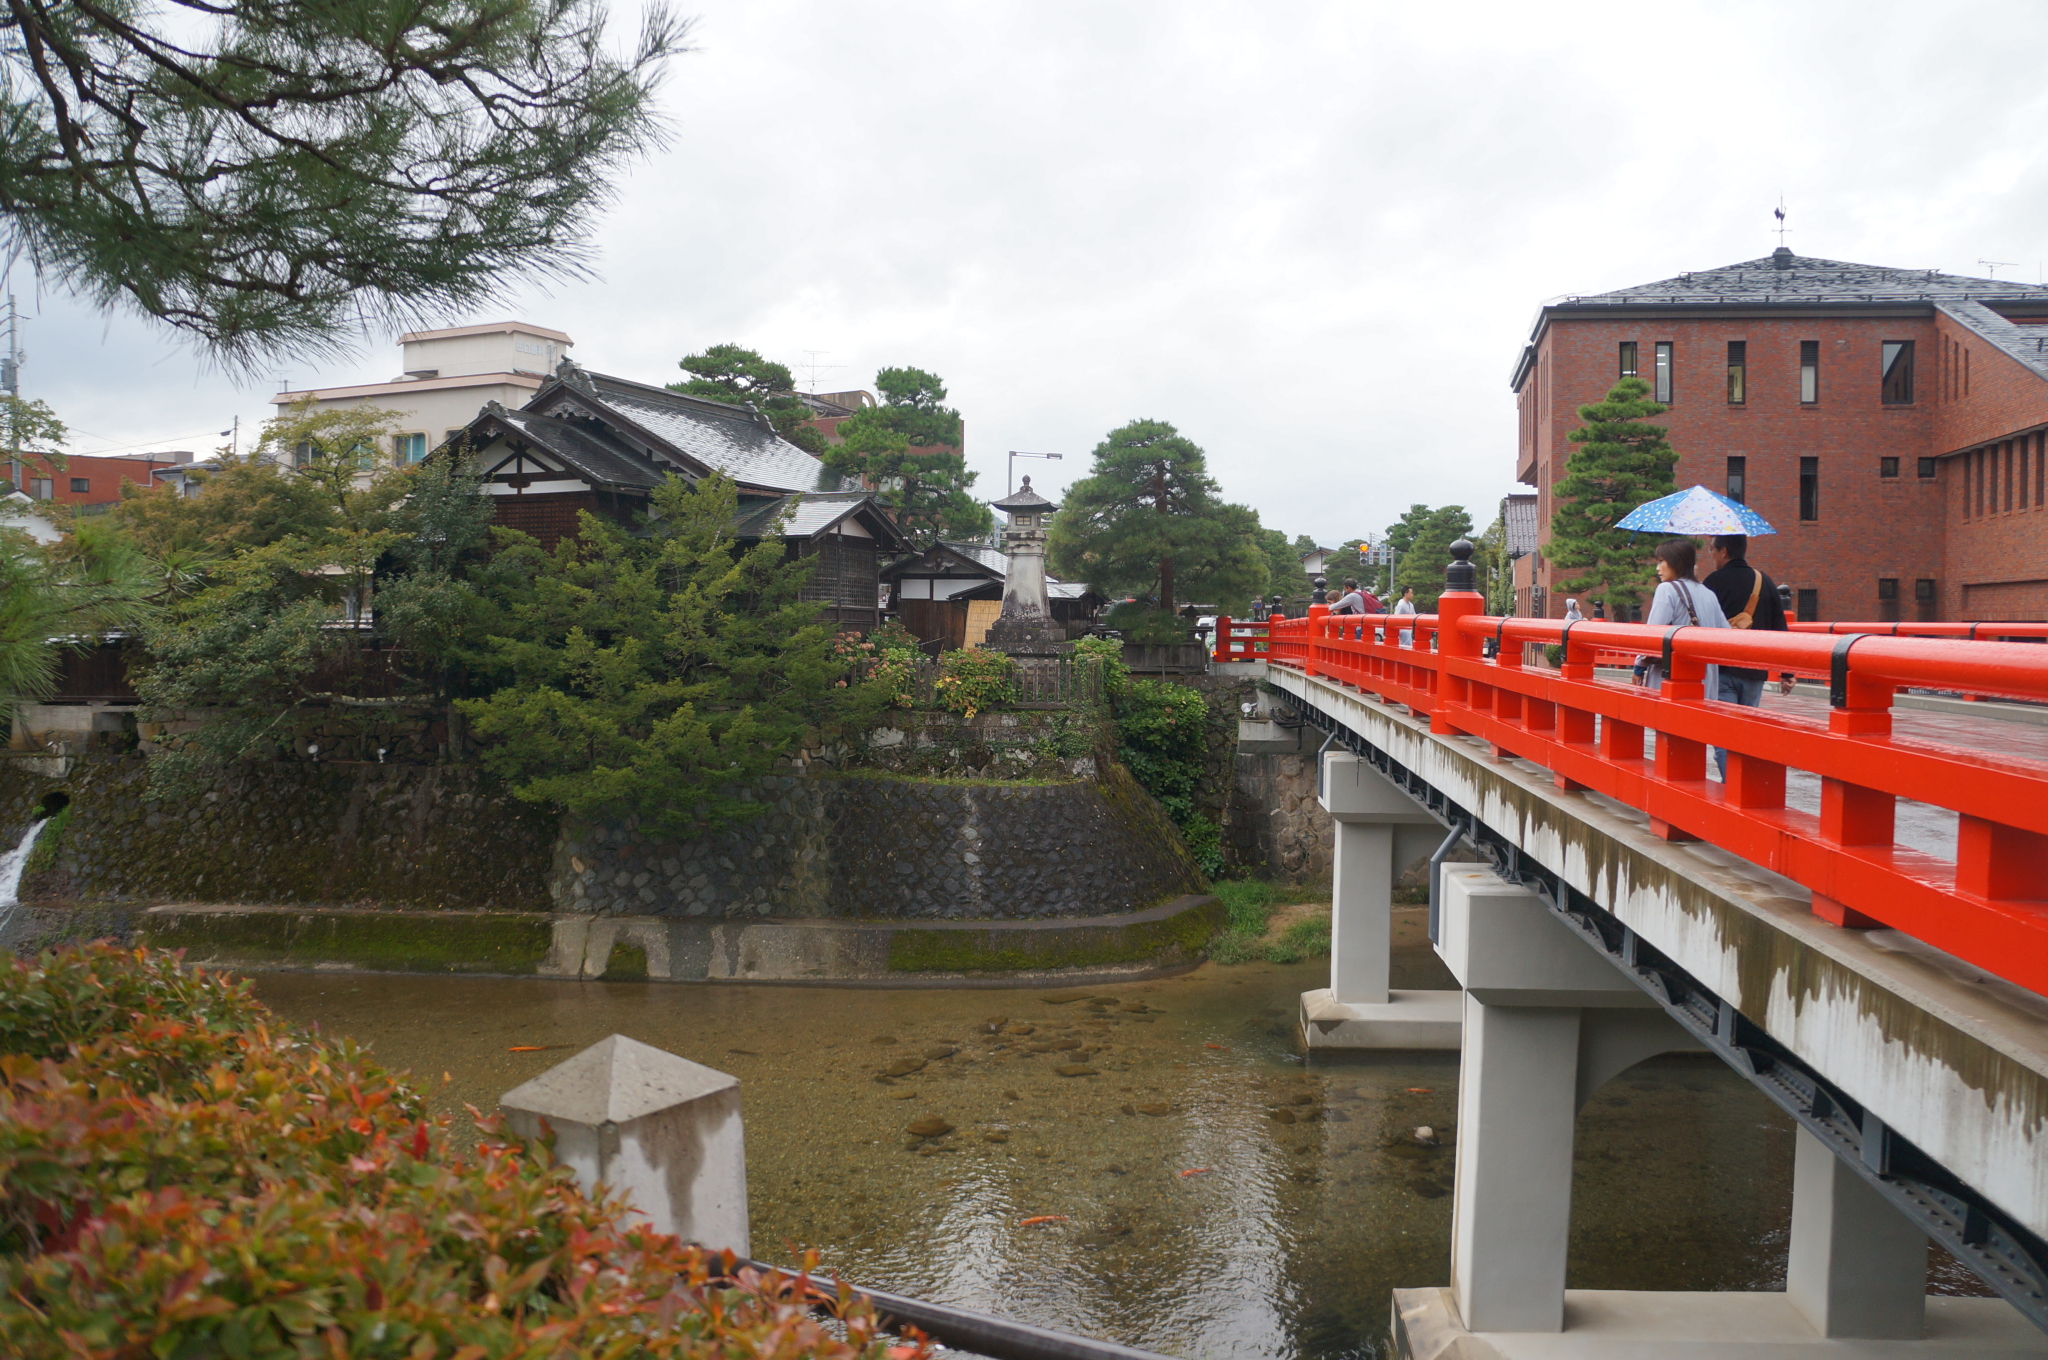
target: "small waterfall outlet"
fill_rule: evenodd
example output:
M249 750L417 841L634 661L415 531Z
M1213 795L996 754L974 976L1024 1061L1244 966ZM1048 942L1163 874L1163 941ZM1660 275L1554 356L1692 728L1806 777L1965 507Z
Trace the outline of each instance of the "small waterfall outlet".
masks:
M17 845L0 858L0 927L4 927L18 905L19 886L29 856L48 818L40 814L27 828Z

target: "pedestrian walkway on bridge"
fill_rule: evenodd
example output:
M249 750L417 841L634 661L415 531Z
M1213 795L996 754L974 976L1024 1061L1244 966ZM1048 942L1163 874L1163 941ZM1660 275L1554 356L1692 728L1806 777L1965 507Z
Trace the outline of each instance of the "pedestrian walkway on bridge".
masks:
M1310 1046L1463 1045L1451 1288L1397 1291L1395 1341L1413 1357L1658 1355L2048 1355L2048 819L2048 728L1976 718L1965 701L1895 705L1900 690L2048 702L2048 647L1988 638L1749 632L1483 617L1462 543L1435 616L1219 621L1216 662L1258 666L1274 711L1319 737L1323 803L1337 822L1331 989L1303 997ZM1713 1050L1783 1107L1800 1126L1786 1292L1706 1297L1566 1290L1573 1118L1601 1084L1641 1059L1681 1047ZM1442 994L1389 992L1386 957L1392 876L1421 850L1434 856L1430 935L1462 990ZM1703 698L1704 667L1715 662L1796 673L1825 687L1749 710ZM1981 1276L2000 1299L1927 1298L1926 1242L1931 1236ZM1668 679L1657 693L1601 677L1599 666L1657 658ZM1559 669L1524 664L1530 645L1563 647ZM1730 750L1727 783L1709 778L1711 746ZM1484 864L1447 862L1459 842L1481 851Z

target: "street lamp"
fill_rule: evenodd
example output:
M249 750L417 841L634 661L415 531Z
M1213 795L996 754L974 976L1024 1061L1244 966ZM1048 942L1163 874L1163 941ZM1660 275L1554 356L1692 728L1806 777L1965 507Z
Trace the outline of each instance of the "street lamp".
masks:
M1063 460L1063 455L1059 453L1042 453L1010 451L1007 456L1009 461L1008 466L1006 497L1015 492L1014 460L1019 457L1055 460Z

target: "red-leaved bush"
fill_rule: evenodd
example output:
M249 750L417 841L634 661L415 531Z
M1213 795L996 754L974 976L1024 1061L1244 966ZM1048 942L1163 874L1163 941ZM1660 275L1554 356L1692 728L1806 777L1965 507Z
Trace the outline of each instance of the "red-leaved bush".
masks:
M417 1094L347 1042L308 1037L277 1021L235 981L180 968L172 955L94 946L0 962L0 1355L31 1358L360 1357L544 1360L700 1357L704 1360L882 1360L925 1360L923 1348L889 1347L870 1312L839 1295L836 1323L813 1316L814 1287L794 1275L726 1272L731 1262L630 1224L623 1205L593 1200L490 1122L472 1159L451 1157L444 1122L423 1118Z

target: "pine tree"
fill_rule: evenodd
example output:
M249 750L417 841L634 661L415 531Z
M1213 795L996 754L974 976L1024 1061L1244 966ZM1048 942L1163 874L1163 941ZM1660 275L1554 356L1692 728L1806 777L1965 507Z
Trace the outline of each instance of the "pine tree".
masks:
M1217 484L1207 475L1204 451L1166 422L1139 420L1112 432L1095 450L1092 474L1071 487L1048 535L1048 566L1063 579L1082 579L1109 597L1150 591L1162 611L1172 612L1176 598L1228 603L1260 593L1271 577L1255 512L1222 502Z
M1584 425L1568 435L1576 446L1566 465L1566 476L1553 487L1557 502L1545 555L1554 569L1575 574L1556 583L1556 591L1608 603L1611 607L1632 603L1655 584L1650 562L1651 539L1612 526L1639 505L1674 492L1676 454L1666 442L1667 428L1643 423L1669 408L1646 397L1649 385L1639 378L1624 378L1615 384L1603 401L1577 408Z
M937 375L911 367L882 368L875 379L885 403L860 410L839 424L841 443L824 451L827 468L876 488L901 529L926 548L941 538L972 538L985 534L994 522L990 510L969 492L979 475L964 467L964 425L958 411L943 405L948 393Z
M508 278L579 278L591 251L592 224L622 166L663 140L653 98L666 57L684 48L687 27L658 4L646 7L637 44L608 34L602 0L328 0L316 4L236 0L158 6L19 0L0 14L0 68L7 82L7 116L0 128L0 212L41 276L104 308L127 307L196 336L214 358L245 367L288 353L334 352L360 330L400 331L473 309L496 295Z
M813 454L823 454L827 443L811 423L813 412L795 393L793 378L787 366L764 359L758 352L733 343L723 343L678 361L681 368L692 376L687 380L666 385L671 391L739 405L752 404L767 418L779 436Z

